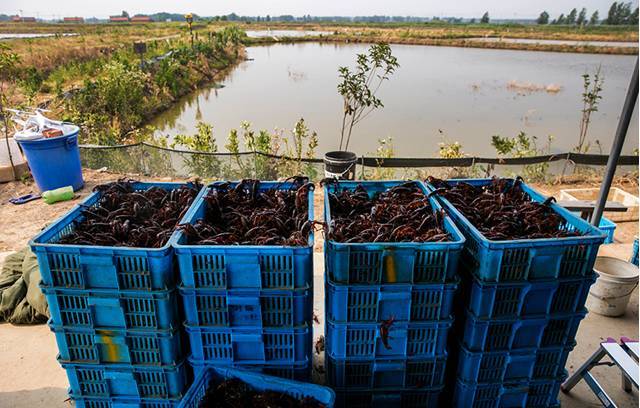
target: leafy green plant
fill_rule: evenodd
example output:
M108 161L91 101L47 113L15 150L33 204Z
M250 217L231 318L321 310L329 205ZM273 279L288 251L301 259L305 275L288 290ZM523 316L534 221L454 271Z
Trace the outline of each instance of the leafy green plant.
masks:
M170 147L175 148L178 146L182 146L191 151L205 153L218 153L218 146L214 134L212 125L202 122L198 122L197 127L197 133L193 135L176 135ZM185 166L189 167L191 175L207 179L222 178L220 161L215 155L203 154L190 154L184 158Z
M587 153L590 149L590 144L587 142L588 130L591 120L591 114L598 111L599 100L603 98L600 94L602 90L604 78L601 73L601 66L598 66L593 76L587 73L582 75L583 81L583 88L582 99L583 103L578 142L577 146L575 148L576 152L581 153Z
M439 143L438 157L445 159L454 159L467 157L468 155L464 152L463 147L458 141L449 142L442 131L440 131L443 137L443 141ZM483 169L478 165L474 164L469 167L452 167L445 171L444 178L462 178L477 177L481 174Z
M16 73L20 59L16 53L11 52L9 47L6 44L0 43L0 115L2 118L5 136L5 141L13 176L15 179L15 165L13 159L9 142L9 120L7 111L5 110L7 106L8 100L6 92L6 81L13 77Z
M28 67L22 71L22 77L19 81L20 85L24 90L29 105L33 104L35 97L38 93L43 85L44 81L44 76L34 67Z
M393 179L395 175L395 170L392 168L385 168L381 166L382 162L386 159L393 158L395 155L395 150L392 137L385 139L378 139L378 146L375 153L371 154L376 158L377 167L370 171L366 172L366 178L374 180L386 180Z
M521 131L516 137L504 137L497 135L492 136L491 144L496 150L499 156L515 158L531 157L550 153L553 138L550 134L547 139L547 143L544 149L537 148L537 136L528 136L525 132ZM548 175L549 163L539 163L523 166L521 176L530 181L536 181L543 182L547 180Z
M339 77L341 81L338 85L338 91L343 99L343 114L339 150L348 150L352 132L354 127L376 109L384 106L382 102L376 95L382 83L390 77L399 66L397 58L393 56L389 44L373 44L366 53L358 54L356 58L356 67L352 70L347 67L339 67Z
M306 175L311 179L317 178L317 171L312 163L303 161L303 159L312 159L315 155L315 150L318 145L318 138L316 132L310 132L303 118L301 118L296 123L291 133L291 142L286 138L283 139L283 143L284 149L282 153L284 157L277 163L278 173L282 176Z

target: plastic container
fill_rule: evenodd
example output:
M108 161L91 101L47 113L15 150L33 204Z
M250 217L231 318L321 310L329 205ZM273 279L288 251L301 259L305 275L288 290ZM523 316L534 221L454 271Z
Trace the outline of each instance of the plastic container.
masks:
M451 324L451 320L446 320L429 323L411 323L393 322L389 328L385 346L382 336L382 323L363 323L338 324L330 321L326 321L326 335L325 352L335 359L354 358L368 358L387 359L413 357L433 357L446 353L447 338Z
M89 291L70 289L59 289L42 286L49 308L52 324L69 328L119 329L142 330L171 330L179 327L178 303L176 290L168 291L142 292L123 292L100 290L93 290Z
M70 385L70 394L84 397L133 398L144 398L157 399L180 398L183 394L188 383L185 364L148 368L150 367L134 367L122 364L98 365L85 365L60 362L62 367L66 370Z
M338 391L347 391L356 390L369 391L391 389L406 388L418 390L439 387L444 385L445 368L447 359L447 354L432 358L426 359L416 358L392 360L357 359L334 359L325 355L325 366L328 385Z
M609 257L598 257L595 263L594 270L600 275L596 282L590 290L587 302L587 307L589 310L602 315L614 317L621 316L625 313L632 293L637 288L639 280L639 271L637 266L617 258Z
M554 347L540 348L536 350L536 361L534 366L533 375L533 380L555 378L563 374L569 355L575 346L575 341L571 344L563 347Z
M335 400L335 394L330 388L318 385L288 380L267 375L230 368L214 367L210 367L198 374L195 378L193 384L185 395L179 406L181 408L198 408L201 400L210 384L218 384L226 380L234 378L242 381L257 391L273 391L283 393L298 399L302 399L306 397L310 397L322 404L327 408L333 408Z
M418 391L398 389L400 390L389 390L382 392L357 392L352 391L336 393L336 407L341 408L396 408L400 407L405 408L434 407L438 407L440 397L442 393L442 387L432 389Z
M415 285L402 284L390 285L335 285L327 280L325 286L325 305L327 318L335 323L380 322L393 318L396 322L408 321L419 322L447 319L451 316L454 295L458 282L447 284Z
M283 364L264 364L256 365L236 364L231 367L245 371L249 371L291 380L300 381L311 381L312 362L303 362L305 363ZM230 368L226 363L218 364L189 358L189 362L193 370L194 377L198 377L202 371L210 367L217 367Z
M331 151L324 154L325 178L335 178L343 180L351 180L355 179L357 157L355 153L347 151Z
M472 277L471 292L469 303L469 310L477 317L482 318L525 317L544 316L551 314L576 312L582 309L588 296L589 290L596 278L593 273L586 277L557 279L555 280L495 283L481 281Z
M541 347L560 347L569 345L573 343L580 321L586 316L586 309L576 313L552 315L546 317L534 318L477 319L472 313L467 313L462 344L470 351L507 351L529 349Z
M585 276L591 273L599 247L604 242L605 234L569 211L555 203L551 203L551 208L565 219L566 223L563 227L567 230L580 232L582 235L574 237L542 239L528 239L495 241L486 239L446 198L438 195L438 200L442 203L463 233L466 239L463 260L467 268L481 280L494 282L520 281L581 276ZM463 182L476 186L490 185L492 179L457 179L447 181L452 185ZM543 202L546 198L522 182L521 187L534 201ZM434 186L428 185L432 191Z
M608 194L606 201L611 201L619 203L627 207L627 211L623 212L607 211L605 209L604 213L608 219L615 222L638 221L639 217L639 210L640 200L637 195L632 194L616 187L611 187ZM560 195L558 199L563 201L578 200L591 201L595 203L599 196L600 188L570 189L566 189L560 190Z
M53 138L28 141L24 140L17 140L24 153L36 183L41 192L71 185L75 191L80 189L84 186L78 143L79 127L70 125L65 135Z
M111 398L85 397L70 395L71 398L74 402L74 406L77 408L131 408L135 407L146 408L172 408L177 407L180 401L178 398L172 399L152 399L130 398Z
M607 235L605 239L604 244L609 244L614 243L614 235L616 227L616 224L612 221L604 217L602 217L598 227L598 228Z
M331 283L344 284L387 284L406 283L411 284L444 283L455 278L460 254L465 240L451 218L444 217L444 227L451 237L451 241L430 243L339 243L325 239L325 267L328 279ZM353 190L359 185L364 186L371 197L375 194L406 182L404 181L342 181L337 184L339 189ZM331 211L328 194L335 192L335 184L329 183L324 186L325 200L324 217L327 224L331 226ZM442 208L434 198L428 199L435 212ZM421 182L416 182L426 195L428 191Z
M501 351L495 352L472 352L462 345L459 345L459 351L457 375L459 379L468 382L484 383L509 382L528 380L532 379L536 356L535 350L527 350L516 352Z
M195 327L186 325L185 329L190 341L192 358L206 363L255 365L260 364L284 364L305 363L311 361L311 352L312 340L311 331L308 327L296 329L252 329L211 328Z
M635 238L633 244L632 254L630 259L629 262L637 266L639 265L639 242L638 238Z
M37 256L44 285L61 288L130 290L141 291L162 290L175 288L177 282L174 266L173 250L169 240L162 248L143 248L67 245L56 244L59 239L73 230L75 221L83 219L82 206L96 206L101 196L101 192L94 192L79 205L50 225L30 242L31 249ZM154 187L170 190L178 188L185 183L136 183L133 187L137 190L144 190Z
M180 288L180 292L184 305L186 324L193 326L246 328L276 327L281 328L290 327L310 326L312 317L312 298L310 290L287 291L263 290L221 290L187 289Z
M176 364L183 360L187 351L182 345L180 332L164 330L155 332L141 332L121 330L98 330L91 328L82 329L78 328L70 329L61 327L51 326L51 330L55 335L61 361L72 363L106 364L117 363L137 365L155 366Z
M549 380L540 380L527 382L479 384L457 380L453 394L453 407L458 408L512 408L516 407L529 408L546 408L558 405L558 394L560 390L560 386L567 377L566 370L562 376Z

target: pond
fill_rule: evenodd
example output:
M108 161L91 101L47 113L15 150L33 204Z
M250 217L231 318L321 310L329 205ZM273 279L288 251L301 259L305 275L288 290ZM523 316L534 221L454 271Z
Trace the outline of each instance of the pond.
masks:
M635 61L634 56L558 53L426 46L391 45L401 66L379 93L385 106L368 117L354 130L350 149L359 154L375 152L380 138L393 137L397 157L432 157L437 155L440 141L460 141L465 152L476 155L496 156L491 144L491 135L516 136L520 130L537 137L539 145L545 145L548 135L553 135L552 152L568 151L575 146L579 130L582 105L582 74L601 68L605 79L599 110L593 114L588 139L600 141L604 152L609 150ZM247 49L249 61L242 62L223 82L224 88L210 87L189 94L153 121L159 135L195 134L197 121L212 123L221 149L230 129L239 128L241 121L250 121L255 129L291 128L303 116L309 128L318 132L319 140L318 155L338 147L342 108L342 101L336 90L338 79L337 70L340 65L352 65L356 54L366 51L367 45L312 42L253 47ZM638 145L637 106L623 152L629 155Z
M252 38L273 37L297 37L312 36L329 35L333 32L325 31L297 30L248 30L246 32L247 36Z
M536 39L518 38L508 38L486 37L478 37L476 38L470 38L471 41L494 42L516 43L527 44L540 44L563 45L589 46L600 47L638 47L638 42L625 42L603 41L587 41L565 40Z

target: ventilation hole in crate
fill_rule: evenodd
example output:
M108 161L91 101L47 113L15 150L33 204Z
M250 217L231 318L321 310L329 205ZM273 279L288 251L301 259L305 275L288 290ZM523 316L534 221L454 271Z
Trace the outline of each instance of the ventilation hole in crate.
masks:
M124 290L131 289L131 290L152 289L150 270L147 257L121 256L116 258L116 267L120 289Z
M350 393L345 395L345 402L344 407L355 408L369 408L373 406L372 394L352 394Z
M499 401L501 390L501 384L496 384L492 385L478 385L476 389L474 401L473 408L488 408L495 407Z
M108 396L108 389L107 384L103 376L102 370L98 369L77 369L76 373L82 395L91 396Z
M143 371L134 373L139 393L142 398L166 398L168 393L167 391L166 376L162 371Z
M412 290L411 315L411 320L414 321L436 320L440 317L442 302L442 298L443 292L440 290Z
M501 381L506 370L507 366L507 355L486 355L482 356L478 374L477 382L484 382Z
M553 387L553 383L543 383L541 384L530 384L529 389L526 406L528 408L543 408L549 406L549 399L556 397L551 395L551 392Z
M409 328L407 335L407 351L409 355L431 355L435 353L438 330L434 328Z
M345 382L347 387L361 387L368 386L371 382L373 375L373 363L361 363L345 361L344 363Z
M553 297L550 313L574 312L575 308L574 306L583 283L581 282L561 282Z
M64 325L75 326L88 326L92 324L92 320L89 308L88 309L87 297L81 296L65 295L61 295L57 297L59 303L61 316Z
M446 277L447 253L442 251L417 251L414 267L414 281L417 283L422 283L445 282Z
M401 396L401 408L421 408L428 407L431 402L430 400L431 394L428 392L414 392L410 393L403 393Z
M570 323L570 319L558 319L554 320L550 320L545 329L542 338L541 347L555 346L559 346L563 345L567 333L569 328Z
M435 360L433 361L407 362L406 369L406 386L419 388L437 386L441 384L444 373L444 360Z
M99 362L98 360L97 351L94 342L94 338L93 334L79 333L66 333L65 335L66 341L69 351L71 361L76 361Z
M521 295L524 289L523 287L498 287L496 290L495 299L493 309L492 317L500 317L517 315L519 311L520 301Z
M157 338L150 336L131 336L129 339L129 347L131 358L131 364L161 364L160 346Z
M84 287L84 280L81 266L79 260L79 256L74 254L58 253L52 253L47 256L54 285L60 287L73 287L80 288Z
M346 357L373 356L375 352L376 336L376 328L368 329L356 329L348 328L346 332Z
M294 289L294 281L293 277L294 273L293 262L293 256L287 255L262 255L260 258L260 264L262 283L262 288L277 289Z
M351 291L348 293L347 316L347 320L350 322L373 322L377 321L378 315L378 291Z
M534 367L533 376L535 378L548 378L555 377L557 373L558 367L564 366L564 362L560 360L561 358L561 352L553 351L538 351Z
M517 281L526 280L528 275L529 261L529 257L530 253L528 248L520 248L518 249L505 249L501 261L501 268L499 277L501 281Z
M192 266L194 273L194 283L196 288L227 288L227 280L224 255L204 255L198 254L192 256Z
M584 276L587 271L585 269L589 255L589 251L590 247L585 245L577 245L566 248L562 258L559 276L560 277Z
M128 328L157 328L158 324L155 303L154 299L140 298L123 299L125 321Z
M290 333L265 333L264 337L265 357L267 361L294 361L294 334Z
M233 346L230 333L219 333L203 332L201 337L203 346L203 352L205 360L233 360Z
M263 326L268 327L293 327L293 299L289 296L265 296L260 299L261 304L262 320Z
M229 325L227 300L225 296L209 295L196 295L195 299L199 323L200 325L209 326L227 326Z
M513 329L513 323L496 323L490 324L487 331L487 335L485 347L487 351L499 350L503 350L507 349L510 345L510 341Z
M381 279L381 252L351 251L349 257L349 283L374 284L379 283Z

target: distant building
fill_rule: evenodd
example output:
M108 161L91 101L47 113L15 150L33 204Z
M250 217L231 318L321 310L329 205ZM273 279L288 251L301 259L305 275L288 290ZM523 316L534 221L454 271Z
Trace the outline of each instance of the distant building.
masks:
M133 17L132 16L131 21L133 23L146 23L153 22L153 21L150 16L137 15Z
M12 16L11 19L12 22L28 22L26 23L36 22L36 18L34 17L23 17L19 16L15 15L17 16Z
M109 18L109 22L114 23L126 23L130 22L129 18L128 17L118 16L110 16Z
M80 17L64 17L63 20L64 23L80 23L78 24L84 23L84 18Z

